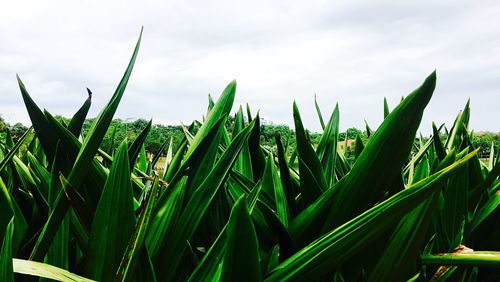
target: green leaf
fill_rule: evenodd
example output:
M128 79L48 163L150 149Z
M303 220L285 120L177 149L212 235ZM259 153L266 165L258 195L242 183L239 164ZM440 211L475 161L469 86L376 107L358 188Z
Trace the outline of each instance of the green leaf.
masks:
M27 155L29 162L30 172L34 172L33 173L40 181L40 186L39 186L41 194L46 198L50 197L49 196L49 188L51 176L50 172L46 169L42 163L29 151L27 151L26 155Z
M182 211L181 209L184 202L188 178L184 172L186 168L196 161L200 159L207 150L212 147L218 145L226 118L222 117L210 130L190 156L181 163L183 149L177 152L167 173L169 175L173 175L171 179L167 178L169 182L169 189L162 193L158 201L155 214L151 224L151 230L148 234L147 239L148 250L150 251L150 255L155 258L168 242L165 237L171 230ZM181 166L177 169L174 169L174 166ZM187 146L187 140L184 144Z
M140 171L145 172L146 172L148 164L147 163L147 159L146 152L144 144L142 144L140 152L139 159L138 167Z
M136 162L137 158L138 155L141 154L140 165L139 169L144 172L145 172L147 165L146 155L145 152L144 143L152 125L152 120L150 120L148 124L146 126L137 137L136 137L134 141L131 145L129 149L130 168L132 170Z
M291 178L290 174L290 170L287 164L285 155L285 151L282 144L280 135L276 131L275 136L275 140L277 147L277 153L281 183L286 197L287 203L289 209L290 215L294 217L297 213L297 205L296 207L294 188Z
M316 95L314 95L314 101L316 110L320 123L322 129L325 130L325 125L321 111L317 102Z
M128 66L113 96L96 120L79 151L74 165L68 177L68 181L76 191L79 191L81 185L90 170L92 172L96 165L94 157L105 134L109 126L123 94L135 62L139 48L142 35L142 30ZM64 196L60 192L54 208L43 228L29 259L40 260L43 258L51 243L55 234L68 210L69 204ZM19 83L29 112L31 111L35 116L30 115L33 125L38 136L44 136L45 141L44 150L48 157L54 159L55 140L54 136L47 136L45 132L49 128L54 129L54 125L58 124L47 111L43 117L39 116L39 109L26 92L20 80ZM78 148L78 140L71 134L64 136L68 138L61 143L67 142ZM57 129L64 132L65 128L61 126ZM88 178L95 177L94 172ZM51 118L51 123L48 122L48 118ZM45 133L40 133L37 128Z
M91 91L87 88L88 96L84 103L81 107L75 114L72 118L68 126L68 129L77 137L80 135L82 128L89 110L91 105L91 99L92 95Z
M23 143L25 139L31 131L31 128L30 128L22 135L18 141L14 146L5 156L0 163L0 171L1 173L4 169L9 163L15 155L18 150Z
M46 254L44 262L52 265L66 269L69 267L69 258L68 251L69 253L70 225L70 215L66 215L62 221ZM55 158L52 163L51 173L49 178L48 203L50 212L52 212L55 208L57 197L62 189L60 177L61 171L66 170L69 165L66 161L67 160L61 149L60 142L57 142L55 153ZM87 226L87 233L89 229L91 217ZM75 229L80 228L75 225Z
M13 199L8 191L6 186L1 177L0 180L0 240L4 240L6 230L9 223L12 217L14 217L14 225L15 225L12 242L12 250L14 255L17 253L18 249L28 227L25 219L23 215L21 210L18 205Z
M249 139L248 144L250 152L252 167L253 177L254 183L261 179L264 170L265 164L265 156L261 147L260 140L260 114L259 111L253 120L251 121L255 123Z
M332 188L328 190L315 202L306 209L292 222L291 230L300 243L312 241L317 235L327 232L349 220L379 201L381 196L401 174L401 168L408 158L423 112L433 93L436 81L436 75L434 71L418 89L413 92L389 114L382 124L371 137L349 173ZM322 229L322 233L317 231Z
M49 160L53 160L54 158L55 148L57 143L57 139L52 136L51 133L50 126L45 116L39 107L38 107L29 94L25 86L18 75L16 76L20 90L34 130L42 148L46 155Z
M356 136L354 148L354 155L356 159L357 159L364 149L365 146L364 145L359 133Z
M229 114L233 105L236 88L236 81L232 81L224 90L219 98L213 107L210 111L205 121L199 130L188 149L185 155L185 159L189 158L189 157L193 152L199 144L221 117L227 117Z
M373 135L348 175L339 187L339 193L333 200L327 219L323 228L323 232L327 231L336 226L340 225L376 202L383 189L389 186L399 176L401 167L409 155L413 141L425 108L429 101L435 88L436 75L434 71L418 89L414 91L387 116L382 124ZM395 144L390 147L386 144Z
M135 221L133 202L132 185L131 187L129 162L126 142L124 141L120 146L114 159L99 202L92 225L89 242L89 248L87 260L86 271L87 275L97 280L108 281L113 280L123 255L127 247L128 242L133 233Z
M445 253L434 255L422 255L421 258L423 264L428 265L444 265L467 266L477 266L500 267L500 252L478 251L472 251L474 252L454 253Z
M434 192L424 201L400 220L398 225L390 237L388 244L370 275L367 281L402 281L409 278L417 272L417 267L416 262L429 225L432 220L432 213L436 210L439 193ZM417 167L415 173L414 181L417 182L428 177L430 169L427 159L425 157Z
M465 106L463 111L460 112L455 120L454 124L451 130L446 143L446 150L449 151L453 148L455 147L460 148L461 138L465 133L466 135L466 128L468 125L469 117L470 115L469 100L468 100Z
M63 189L65 195L76 214L82 226L87 233L90 233L92 221L94 217L94 213L88 205L83 197L71 187L71 184L65 179L63 175L60 175L61 188Z
M214 281L219 280L222 266L222 262L224 255L226 244L225 244L227 236L226 232L227 224L226 224L210 248L205 254L192 273L188 281L192 282L195 281ZM257 202L258 197L260 193L262 185L259 182L251 191L247 198L248 209L251 215ZM242 197L243 193L239 196Z
M142 36L142 28L141 32L128 66L115 92L108 103L97 117L82 145L79 152L72 170L68 178L68 180L78 192L80 186L89 170L90 164L94 157L110 124L117 109L129 80L139 49Z
M461 169L456 174L451 177L447 186L443 191L443 195L445 200L441 216L442 222L447 222L443 226L444 235L449 244L448 249L451 250L455 249L461 242L454 242L458 233L462 227L462 223L467 219L468 207L468 197L469 169L468 164Z
M386 97L384 97L384 120L390 113L390 112Z
M29 275L51 279L59 281L78 282L94 282L94 281L81 276L75 274L68 271L48 264L32 261L20 259L13 259L13 264L14 272L17 273Z
M336 175L335 170L337 155L337 146L339 130L339 121L340 117L339 111L338 104L336 104L329 121L322 135L317 148L316 152L321 161L324 170L327 186L327 188L331 188L336 182Z
M275 201L276 205L276 212L278 217L286 228L291 220L291 218L288 206L287 198L277 171L276 167L274 163L274 158L271 153L267 159L266 165L262 179L262 189L272 196Z
M439 132L439 131L434 123L432 123L433 133L433 141L436 153L440 161L444 159L446 154L445 153L444 148L440 139Z
M170 280L174 276L183 254L186 249L186 240L189 240L195 231L208 208L218 189L222 184L231 170L243 146L247 141L256 122L252 121L248 126L237 135L221 157L213 169L200 186L194 192L192 196L188 201L182 214L172 230L171 234L167 235L165 242L168 242L167 249L158 251L158 256L155 261L155 265L160 266L167 260L169 263L168 267L156 267L157 271L157 276L160 281Z
M14 214L13 212L12 205L12 199L2 179L0 177L0 241L3 240L6 229Z
M120 281L130 281L136 264L141 254L146 251L145 245L144 245L150 221L153 214L154 208L159 196L159 192L160 186L156 178L154 182L148 181L146 186L148 190L144 200L145 204L135 227L134 234L131 239L124 254L117 272L119 282Z
M0 280L5 282L14 281L13 272L12 255L12 251L14 227L14 220L12 217L6 227L5 235L2 241L0 261Z
M494 213L494 212L500 205L500 189L493 194L477 213L474 217L472 221L470 229L471 229L471 232L475 230L487 217Z
M410 210L429 197L431 193L437 191L441 186L440 184L459 168L463 166L478 151L476 150L450 166L413 185L361 214L353 219L334 229L310 244L279 265L265 281L281 281L288 280L295 281L305 279L312 280L319 279L332 272L346 260L361 250L404 216Z
M299 111L295 102L293 105L293 113L296 132L296 139L298 155L299 159L300 183L301 194L305 204L308 205L313 202L327 189L327 185L323 169L316 153L310 143L307 137L306 132L303 126Z
M242 196L233 206L226 231L227 235L225 252L222 266L221 281L236 281L240 280L249 281L261 281L261 272L259 258L259 247L256 232L247 207L244 196Z
M184 153L188 145L187 139L183 139L172 159L169 164L168 167L165 172L163 179L168 182L171 181L171 180L178 171L181 166L182 158L183 160Z
M247 143L243 148L241 153L237 160L234 169L239 172L247 178L252 179L253 177L251 158L250 151ZM243 129L244 125L244 120L243 113L241 105L238 111L235 116L234 127L232 135L235 136Z
M368 138L370 138L371 134L372 136L373 131L369 126L366 120L365 121L365 127L366 133Z

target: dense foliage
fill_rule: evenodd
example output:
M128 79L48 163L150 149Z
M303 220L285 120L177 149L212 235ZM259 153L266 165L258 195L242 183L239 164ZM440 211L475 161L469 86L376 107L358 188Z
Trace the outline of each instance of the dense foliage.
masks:
M422 84L391 111L385 106L385 120L376 130L366 129L365 139L357 132L348 138L356 138L351 161L338 143L340 110L335 106L329 119L324 119L318 104L316 110L324 131L315 135L304 129L298 106L293 104L294 130L276 127L267 133L258 115L253 116L249 107L231 116L237 83L231 82L216 101L210 100L208 110L203 119L183 128L171 128L177 133L164 136L162 128L141 120L133 123L113 122L113 117L122 98L139 50L140 38L128 67L113 96L91 125L84 124L91 102L90 96L71 119L64 120L40 109L19 78L20 90L33 126L15 142L8 130L0 147L0 280L29 279L25 274L65 281L315 281L445 281L497 281L500 264L500 163L493 150L486 162L480 162L468 125L470 111L468 103L450 128L433 126L432 138L415 138L425 108L431 99L436 83L436 74L432 73ZM167 169L161 173L154 169L158 158L147 159L145 143L150 138L158 138L161 142L154 155L167 155ZM123 124L138 133L129 136ZM18 150L27 141L26 150Z

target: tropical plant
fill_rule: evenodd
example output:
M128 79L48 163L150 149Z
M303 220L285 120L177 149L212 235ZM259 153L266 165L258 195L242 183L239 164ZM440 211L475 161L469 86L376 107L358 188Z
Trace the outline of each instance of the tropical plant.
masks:
M486 165L478 160L468 127L470 111L468 103L451 128L433 126L433 135L429 138L415 138L425 108L434 93L436 78L435 71L391 111L384 106L385 119L375 131L367 127L368 138L365 143L358 135L353 160L347 160L344 151L338 148L340 111L337 105L326 123L316 103L323 130L316 147L312 145L310 135L304 127L298 106L293 104L295 150L288 150L289 136L274 135L276 150L261 145L261 130L259 114L253 116L249 107L231 116L237 83L231 81L216 101L210 100L208 111L201 120L183 128L183 137L175 151L170 140L166 139L154 156L167 152L167 166L164 174L154 170L158 158L146 157L144 143L151 130L151 121L141 125L142 132L132 140L122 140L116 151L101 150L103 138L112 131L111 122L122 98L138 53L140 36L130 62L114 94L83 137L82 128L91 104L90 96L68 122L58 119L35 103L19 77L21 94L33 126L15 143L8 131L0 148L0 240L1 244L0 281L24 279L29 275L64 281L324 281L410 281L425 280L494 281L499 276L500 256L500 205L499 163L494 154ZM23 153L18 149L32 130L36 135ZM445 143L438 137L445 134Z

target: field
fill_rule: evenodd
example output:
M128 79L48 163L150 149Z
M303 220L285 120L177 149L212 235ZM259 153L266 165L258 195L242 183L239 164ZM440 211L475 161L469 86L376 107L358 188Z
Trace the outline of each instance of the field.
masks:
M289 150L287 140L276 133L273 146L261 146L259 114L252 113L250 106L236 111L232 127L225 126L232 112L237 82L230 82L215 102L211 100L204 117L184 129L184 137L177 147L166 141L151 159L147 157L144 142L151 127L151 121L135 139L122 141L116 150L108 154L100 147L123 96L139 50L140 37L130 62L113 96L97 117L88 133L82 136L82 128L91 104L90 96L67 123L59 120L32 99L26 86L18 79L21 94L33 126L15 142L8 132L0 147L0 281L23 281L40 277L64 281L397 281L498 281L500 273L500 163L493 149L487 161L480 161L468 127L470 110L468 101L451 126L433 125L431 138L424 140L416 135L426 107L431 101L438 77L434 71L392 110L386 104L383 123L376 129L367 128L367 141L356 138L353 159L348 159L339 146L339 108L335 107L327 119L316 106L323 130L318 143L313 146L308 131L304 128L298 106L293 104L295 150ZM34 134L25 151L19 149Z

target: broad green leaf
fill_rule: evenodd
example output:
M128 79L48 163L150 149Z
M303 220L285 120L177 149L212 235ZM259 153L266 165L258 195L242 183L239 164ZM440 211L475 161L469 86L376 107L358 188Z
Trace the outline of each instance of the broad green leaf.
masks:
M255 117L252 121L256 124L255 125L249 138L248 145L249 147L252 166L253 177L253 181L256 182L260 180L262 176L264 170L265 164L265 155L263 152L260 142L260 114L258 111Z
M229 114L233 104L236 88L236 81L232 81L224 90L219 98L213 107L210 111L205 121L199 130L188 149L185 155L186 160L190 156L199 144L221 117L227 117Z
M295 254L277 267L265 281L295 281L305 279L312 280L319 279L332 272L346 260L361 250L368 244L379 236L392 225L399 220L410 210L429 197L431 193L439 190L441 183L465 164L477 151L474 151L452 165L398 193L347 222L322 236Z
M281 221L285 227L287 227L291 219L286 196L274 162L274 157L270 154L267 159L263 177L262 180L262 189L272 196L276 204L276 212L278 217Z
M15 155L18 150L23 143L25 139L31 131L31 129L28 129L21 137L11 150L7 153L0 163L0 172L2 172L12 159Z
M434 123L432 123L433 133L433 141L436 153L439 159L439 160L443 160L445 157L445 151L439 135L440 134L439 131Z
M226 131L222 121L226 119L223 117L220 124L218 123L214 124L214 129L220 127L217 131L216 135L210 139L207 147L203 146L207 143L203 141L199 143L199 149L195 150L189 157L192 161L189 162L188 180L186 188L186 196L190 197L195 190L204 180L210 172L214 166L216 162L218 154L219 144L224 143L223 138L224 132ZM183 166L187 166L188 161L185 157ZM198 150L204 147L204 151ZM205 137L209 136L207 134Z
M122 257L127 247L128 242L133 233L135 221L133 202L132 185L131 187L129 162L126 142L124 141L120 146L113 161L112 166L101 196L92 224L89 242L89 246L86 269L87 275L94 279L102 281L110 281L114 279Z
M286 197L287 203L289 210L291 216L295 216L297 213L297 208L295 198L294 186L291 179L290 172L289 168L287 164L285 153L281 140L281 136L276 131L275 136L275 140L277 147L277 153L281 183L284 193Z
M12 257L13 253L12 248L13 242L14 224L14 220L12 217L6 227L5 236L3 237L2 244L0 249L1 253L0 260L0 280L7 282L14 281L13 270Z
M145 203L134 230L134 233L130 240L126 250L123 256L117 272L118 277L118 281L130 281L133 275L135 266L141 254L146 252L145 243L144 245L149 225L159 193L160 185L156 178L154 182L148 181L146 186L148 190L144 201Z
M41 109L38 107L29 94L24 84L18 75L16 75L19 87L27 110L33 127L42 148L44 152L49 160L53 160L54 156L57 139L52 136L51 135L50 125Z
M172 145L173 139L171 136L170 140L166 139L162 144L158 150L159 151L155 152L150 164L150 165L152 169L156 169L156 165L162 155L168 143L169 145L169 150L168 148L165 164L165 169L167 168L170 163L172 159Z
M493 195L484 205L477 213L474 217L472 221L470 229L471 229L471 232L475 230L486 218L492 214L497 210L500 205L500 189L493 194Z
M29 162L30 172L33 172L37 177L40 180L39 187L44 197L47 198L49 197L49 188L51 175L50 173L38 159L29 151L27 151L27 155Z
M408 172L408 168L417 164L427 153L430 146L432 145L433 139L429 139L426 143L422 145L411 159L408 165L405 167L404 172L406 175Z
M461 242L454 242L463 222L467 219L468 207L468 197L469 169L467 164L451 177L447 186L443 191L443 195L445 200L441 216L441 221L447 223L443 225L444 235L449 244L448 249L451 250L455 249Z
M171 181L171 180L178 171L181 165L182 160L184 155L184 153L188 145L187 139L183 139L183 140L177 149L177 150L169 164L168 167L165 172L163 179L168 182Z
M54 266L66 269L69 267L69 258L70 222L70 216L68 213L62 221L47 252L44 262ZM61 171L65 170L64 166L70 166L66 162L66 158L61 149L60 142L57 142L55 153L55 158L52 163L51 173L49 178L48 203L50 212L53 212L58 195L62 189L60 175L62 178ZM88 233L90 223L89 223L86 229ZM89 222L93 220L90 217Z
M147 163L147 159L146 152L144 144L142 144L139 156L139 160L138 167L140 171L145 172L146 172L148 164Z
M68 181L76 191L79 191L81 185L90 169L96 165L94 157L107 130L110 124L114 114L122 97L132 71L138 52L142 35L142 30L128 66L116 90L111 99L101 113L100 113L80 148L73 167L68 177ZM52 241L54 236L69 208L69 204L60 192L54 210L52 211L39 236L30 258L36 260L41 260L45 254ZM39 109L30 98L20 80L19 81L20 86L27 105L28 111L32 110L34 117L30 116L38 135L40 135L35 126L35 122L41 122L38 126L41 131L47 130L47 128L53 128L53 124L57 124L53 118L50 124L47 119L51 115L46 112L41 118L39 115ZM55 150L54 137L47 136L43 135L46 142L43 149L49 158L53 159ZM65 140L75 144L76 140ZM71 133L69 137L76 139ZM62 126L58 129L64 131ZM93 174L91 172L91 179Z
M14 214L13 212L12 205L12 199L2 179L0 177L0 241L3 240L6 229Z
M249 148L247 143L243 148L241 153L237 160L234 169L239 172L247 178L252 179L253 177L251 158ZM238 112L236 113L232 135L235 136L243 129L244 125L244 120L242 108L240 105Z
M298 249L294 239L291 236L287 229L276 215L272 209L262 201L257 201L257 207L252 215L256 228L260 227L261 231L258 231L258 235L268 237L273 245L277 243L279 244L279 252L275 253L280 262L289 257L297 251ZM262 241L261 244L265 244Z
M173 225L180 215L182 206L184 199L185 190L187 179L186 175L180 180L169 184L167 193L169 193L165 200L159 199L156 212L151 220L149 230L146 236L146 244L151 257L156 257L162 247L162 245L167 243L165 237L170 231ZM160 201L165 201L161 203Z
M76 191L72 188L70 183L65 179L63 175L59 175L61 184L58 188L62 188L66 197L68 201L72 207L80 222L82 226L87 233L90 233L92 221L94 217L94 213L92 209L88 205L83 197ZM61 232L62 227L61 227L59 231L57 232Z
M167 242L165 237L172 229L181 213L184 202L188 177L185 175L184 170L203 155L210 147L216 147L219 142L223 126L226 119L223 116L210 130L190 156L181 163L183 150L177 152L167 173L169 175L174 175L170 178L165 179L169 182L169 189L162 193L158 201L155 213L151 225L151 230L148 234L146 240L150 254L154 259ZM174 166L180 166L175 170ZM187 146L187 140L184 144Z
M469 100L468 100L463 110L458 115L448 136L446 143L446 150L448 151L455 147L459 148L461 144L463 134L466 134L470 113Z
M251 122L253 120L252 117L250 107L248 103L246 105L247 118L248 122Z
M356 159L357 159L363 150L364 149L364 145L362 140L360 136L360 134L356 135L356 136L354 148L354 155Z
M147 165L146 155L144 145L144 143L152 125L152 120L150 120L148 124L146 126L136 138L129 148L129 157L131 164L130 162L131 171L136 163L137 157L140 153L141 154L140 158L140 165L139 169L144 172L145 172Z
M168 242L167 248L159 251L157 257L154 262L156 267L161 265L167 260L169 263L168 267L157 268L157 276L160 281L172 279L175 273L186 248L186 240L189 240L194 233L216 193L224 181L231 170L243 146L247 141L256 122L252 121L248 126L237 135L221 157L213 169L200 186L194 192L192 196L187 202L186 206L179 219L172 229L171 233L167 235L165 242Z
M417 272L417 267L416 262L428 228L432 219L431 214L436 211L438 197L438 193L434 192L425 200L400 220L400 221L390 238L388 244L375 267L371 272L368 281L402 281L409 278ZM417 182L429 176L430 169L426 157L419 164L415 171L414 181Z
M12 217L14 217L14 223L15 227L12 239L12 250L14 255L16 254L20 246L22 240L28 227L27 223L24 217L20 208L15 200L14 201L1 177L0 180L0 240L3 240L5 235L6 229Z
M235 204L232 209L228 225L226 229L226 244L221 273L221 281L235 281L239 280L250 281L261 281L261 272L259 258L259 247L253 223L250 216L244 196L242 196Z
M300 182L300 186L302 198L305 204L308 205L316 200L321 195L323 191L327 190L327 185L323 169L316 153L308 140L300 115L297 105L294 102L293 109L293 113L296 132L296 141L299 160Z
M112 156L114 155L115 149L115 137L117 129L117 126L114 126L111 134L110 141L109 149L108 154L110 154Z
M92 93L87 87L88 97L84 103L81 107L75 114L72 118L68 126L68 129L77 137L80 135L85 119L86 118L91 105L91 101Z
M226 237L226 232L227 224L226 224L210 248L205 254L196 267L189 278L189 282L198 281L214 281L219 280L221 274L222 262L224 256ZM262 184L258 183L251 191L247 198L248 209L251 215L257 202L258 197L261 191ZM240 197L244 195L241 193Z
M13 259L13 264L14 272L17 273L34 276L46 278L59 281L72 282L92 282L95 280L88 279L65 270L48 264L32 261L20 259Z
M366 120L364 121L365 123L365 127L366 133L368 138L370 138L371 134L372 136L373 131L369 126Z
M134 66L139 49L142 36L142 28L141 32L128 66L115 92L107 104L97 117L82 145L79 152L72 170L68 178L68 180L77 191L78 191L83 180L89 170L90 164L98 150L104 136L109 127L115 113L121 100Z
M351 219L380 200L380 196L401 174L401 168L408 158L423 112L433 93L436 81L436 75L434 71L417 90L413 92L389 114L382 124L370 138L361 154L348 174L332 188L328 190L317 200L298 216L291 225L292 232L301 243L311 241L319 234L327 232ZM321 229L323 225L321 233L317 231Z
M334 109L327 125L325 128L318 145L316 152L322 164L326 180L327 188L331 188L336 182L336 177L335 168L337 156L337 146L339 130L339 109L337 104Z

